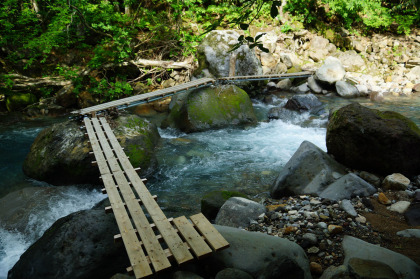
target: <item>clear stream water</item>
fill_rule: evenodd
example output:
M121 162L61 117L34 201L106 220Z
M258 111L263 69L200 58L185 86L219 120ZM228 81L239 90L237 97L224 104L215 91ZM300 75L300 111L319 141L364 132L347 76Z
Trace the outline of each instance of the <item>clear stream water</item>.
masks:
M304 140L310 141L325 150L326 119L320 119L304 113L286 121L282 120L266 121L267 111L274 106L256 102L254 106L260 121L256 126L245 129L226 129L189 134L184 134L172 129L159 130L162 140L157 152L159 168L147 185L152 193L158 195L159 201L167 216L192 215L200 210L200 200L204 193L221 189L242 191L253 197L267 195L270 187L280 170ZM33 210L26 233L21 233L11 230L6 230L4 224L0 224L0 279L6 278L8 270L13 266L23 252L33 243L58 219L76 211L90 208L106 197L97 190L89 190L75 186L61 187L59 196L49 198L46 206ZM27 178L22 171L22 164L34 139L43 128L66 119L48 119L14 122L3 116L0 121L0 198L14 191L27 187L55 187L44 183ZM420 126L420 97L400 98L379 103L372 103L367 99L356 100L370 107L398 111L413 120ZM340 107L351 101L342 99L322 97L321 100L330 108ZM276 103L283 104L287 99L278 99Z

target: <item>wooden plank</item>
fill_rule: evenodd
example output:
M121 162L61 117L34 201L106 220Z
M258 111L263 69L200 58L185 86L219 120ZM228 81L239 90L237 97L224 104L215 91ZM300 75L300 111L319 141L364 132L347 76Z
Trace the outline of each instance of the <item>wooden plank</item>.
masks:
M182 240L168 220L159 206L154 200L152 196L138 175L134 170L133 167L119 144L109 125L104 118L99 118L108 136L110 142L117 154L119 160L125 171L127 176L132 183L133 188L134 188L139 196L148 212L175 258L178 264L184 263L193 259L192 254L188 251L188 247Z
M216 229L207 219L202 213L200 213L190 217L191 220L200 232L206 239L212 248L216 251L220 250L221 249L229 247L229 244L224 238Z
M105 212L108 213L112 212L112 208L111 206L107 206L106 208L105 206ZM142 205L142 201L140 199L136 199L139 204ZM153 195L154 200L156 201L157 199L157 195ZM151 226L152 228L154 224L151 224ZM125 205L127 204L123 203L124 206L127 206ZM116 186L117 189L120 187ZM106 188L105 191L106 193ZM104 190L103 188L102 190Z
M197 258L201 258L203 256L212 252L211 248L207 244L194 228L193 225L189 222L185 216L180 216L182 217L175 218L173 221L178 230L189 245Z
M103 154L99 143L94 132L91 122L89 118L84 118L84 121L86 129L88 133L89 140L96 159L96 162L98 165L99 170L101 174L109 174L110 172L108 166L107 166L105 158Z
M170 267L171 265L164 252L160 244L156 239L155 234L148 221L130 186L123 173L112 151L98 120L96 119L91 119L94 126L111 170L126 204L136 228L143 242L145 248L152 262L152 264L156 272ZM124 205L122 205L123 209Z
M108 196L110 200L118 227L122 236L123 242L127 252L129 259L134 271L136 278L140 278L148 276L152 274L152 271L135 232L129 217L123 205L120 197L117 190L116 190L114 181L112 177L108 174L103 174L104 179L103 180L108 190Z
M138 95L118 100L113 101L83 109L76 111L71 112L83 115L93 112L103 110L114 107L138 101L145 100L149 98L161 96L176 91L181 91L192 86L198 86L207 84L215 82L215 79L209 78L202 78L197 80L178 85L168 88L163 89L148 93Z

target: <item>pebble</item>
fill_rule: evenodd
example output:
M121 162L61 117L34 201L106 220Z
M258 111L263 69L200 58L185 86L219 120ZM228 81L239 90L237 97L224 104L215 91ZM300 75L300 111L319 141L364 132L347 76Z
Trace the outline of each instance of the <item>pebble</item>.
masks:
M387 207L388 210L400 213L401 214L402 214L407 210L410 205L410 202L406 201L400 201L393 204L391 206Z
M351 216L356 217L358 215L355 209L349 200L346 199L341 201L340 206L345 212Z
M364 216L360 215L357 215L359 216L355 218L355 221L359 223L365 224L367 220L366 219Z
M305 233L302 238L307 241L311 244L314 245L316 245L318 241L317 236L313 233Z
M327 229L327 224L324 222L320 222L316 225L320 228L323 229Z
M310 248L309 247L308 252L310 254L316 254L320 251L318 247L314 246Z
M385 194L381 192L380 194L379 192L378 199L379 203L384 204L382 205L387 205L391 204L391 201L387 198Z
M297 227L291 226L289 226L285 228L284 234L289 234L293 232L296 232L297 231Z
M317 275L321 275L323 271L323 270L322 266L318 263L314 262L311 262L310 265L310 270L311 274Z
M338 234L342 232L343 231L343 227L342 226L334 225L329 225L328 227L328 231L332 234Z

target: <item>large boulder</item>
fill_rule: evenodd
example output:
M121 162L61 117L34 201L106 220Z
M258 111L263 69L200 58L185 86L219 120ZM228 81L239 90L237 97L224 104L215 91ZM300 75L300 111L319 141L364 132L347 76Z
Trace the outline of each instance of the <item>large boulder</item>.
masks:
M230 51L234 45L238 43L239 34L237 32L229 30L214 30L205 37L197 49L197 55L199 64L199 68L195 72L195 76L201 76L206 69L211 75L217 77L224 77L229 76L229 64L231 55ZM254 51L246 45L243 45L237 49L232 53L236 55L236 60L235 75L239 76L254 75L262 75L262 66Z
M316 72L314 76L315 79L321 84L327 85L332 85L336 82L343 79L345 75L345 71L339 59L329 56L324 62L324 63Z
M21 110L30 105L38 101L35 95L31 93L15 93L6 97L6 107L8 111L16 111Z
M393 269L394 272L400 276L397 278L411 279L420 278L420 267L412 260L405 256L392 251L381 247L350 236L345 235L342 244L345 255L344 264L349 266L351 263L350 261L355 258L362 260L374 261L379 262L388 266Z
M376 188L356 175L351 173L343 176L331 184L319 195L320 197L332 200L337 200L335 201L346 199L350 199L357 196L362 197L369 196L373 194L377 191Z
M246 92L238 87L233 85L226 85L224 86L210 87L193 91L189 93L178 96L171 101L170 108L170 113L164 124L164 127L168 126L177 128L187 133L201 131L235 125L256 123L256 119L251 100Z
M266 212L266 208L262 205L253 201L244 198L238 197L232 197L226 201L220 209L217 215L215 222L216 224L226 226L242 228L247 228L252 220L257 220L260 215Z
M311 40L310 44L309 53L309 57L312 59L316 62L318 62L322 60L327 56L329 52L328 48L329 42L328 40L320 36L316 36Z
M420 173L420 129L411 121L400 114L395 112L385 111L385 112L364 107L357 103L354 103L341 108L331 114L327 129L326 141L328 152L334 156L336 160L348 167L365 170L371 172L385 175L398 172L407 175Z
M103 209L95 210L80 211L72 214L60 219L53 224L51 228L46 231L42 237L31 246L20 258L13 268L9 271L8 279L30 278L35 279L62 278L60 279L81 278L79 279L109 278L114 274L118 272L123 272L125 267L129 266L129 260L125 253L123 245L115 245L114 241L112 236L118 233L118 228L112 214L107 215Z
M350 51L341 52L338 54L338 58L341 62L346 71L353 72L360 71L358 70L363 70L365 67L365 62L359 54L354 50L348 50Z
M298 274L298 270L302 270L303 276L292 278L312 279L309 269L309 261L303 249L295 243L285 239L255 232L251 232L229 227L215 225L216 228L230 244L229 248L212 254L203 262L211 267L212 271L218 272L216 267L225 268L233 268L242 270L250 274L255 278L260 278L259 276L265 276L261 278L289 278L287 275L282 272L286 269L277 269L278 272L275 277L270 277L267 275L273 275L273 268L284 266L287 262L289 265L289 272L292 268Z
M313 144L305 140L280 172L273 185L271 191L271 196L274 198L279 198L283 196L306 194L311 194L318 195L337 179L346 174L345 168L334 160L329 155Z
M67 122L56 124L40 132L31 147L31 149L24 162L23 167L24 173L29 177L56 185L87 184L99 184L99 169L91 163L95 157L89 154L91 150L88 139L80 128L80 124L74 121L67 121ZM125 151L134 167L142 167L142 175L146 175L150 172L154 165L154 158L153 154L154 148L160 138L156 126L136 116L130 116L117 119L115 133Z

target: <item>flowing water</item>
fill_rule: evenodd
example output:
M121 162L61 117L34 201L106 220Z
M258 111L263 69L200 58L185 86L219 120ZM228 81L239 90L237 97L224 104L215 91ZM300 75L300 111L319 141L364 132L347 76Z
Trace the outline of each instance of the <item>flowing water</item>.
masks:
M241 191L255 198L266 195L277 174L304 140L310 141L325 151L326 118L319 118L306 114L296 115L292 119L282 120L266 121L267 112L271 106L256 102L254 106L260 121L257 125L243 129L232 128L198 133L184 134L171 129L159 130L162 137L161 144L157 151L159 169L149 180L147 185L152 193L158 195L158 201L168 216L190 215L200 210L200 198L207 192L221 189ZM31 244L35 242L54 221L75 211L90 208L105 197L98 191L73 186L60 188L58 195L50 197L42 207L31 209L30 218L26 229L21 232L5 229L5 224L0 224L0 279L6 278L8 271ZM9 123L5 118L0 120L0 198L14 191L27 187L52 187L47 184L29 179L24 175L21 169L23 161L39 131L55 122L63 121L63 119L47 119L36 121L24 121ZM420 126L420 98L400 98L379 103L373 103L365 99L356 100L370 107L398 111L414 121ZM352 101L343 99L322 97L321 99L330 109L342 106ZM284 104L286 100L279 98L277 104Z

